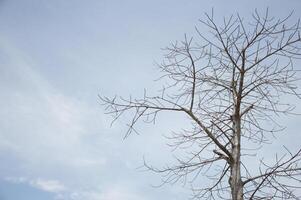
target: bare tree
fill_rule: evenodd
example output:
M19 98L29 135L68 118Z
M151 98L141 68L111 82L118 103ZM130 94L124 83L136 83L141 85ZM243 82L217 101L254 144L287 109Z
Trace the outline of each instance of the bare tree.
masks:
M301 58L300 49L301 38L299 22L289 25L291 15L282 19L271 18L268 14L268 10L262 15L255 10L252 16L252 20L248 23L239 15L224 18L222 25L217 24L212 14L206 14L206 19L199 21L209 29L209 33L205 34L196 28L199 43L195 39L186 37L182 42L177 42L166 48L167 52L163 61L159 66L162 71L162 79L168 78L169 85L165 86L158 96L148 96L145 91L144 97L140 99L134 99L99 97L106 106L107 111L117 119L124 113L130 113L132 117L126 137L135 130L135 126L139 121L148 122L154 122L160 112L180 112L191 120L191 129L172 134L170 138L174 147L185 147L186 156L176 159L176 163L160 169L145 164L150 170L163 174L163 183L173 183L183 180L202 185L198 178L207 176L212 184L200 188L193 186L193 197L197 199L231 199L235 200L250 199L300 199L301 168L300 164L301 150L293 153L286 148L286 154L279 156L275 154L275 163L260 158L258 170L254 170L245 162L249 159L258 159L252 148L258 149L273 139L273 134L284 129L277 122L282 115L293 114L294 106L283 100L289 96L300 98L296 87L298 71L292 66L296 59Z

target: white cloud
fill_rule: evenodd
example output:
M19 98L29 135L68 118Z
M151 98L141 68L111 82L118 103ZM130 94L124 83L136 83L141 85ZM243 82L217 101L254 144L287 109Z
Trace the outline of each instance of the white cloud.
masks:
M100 195L99 200L134 200L145 200L145 198L126 188L120 187L111 187L113 188L109 188L108 190L101 194L101 197Z
M66 188L62 183L57 180L45 180L38 178L40 179L32 180L29 182L31 186L32 186L47 192L51 192L56 193L61 192L66 190Z
M0 43L8 55L7 60L9 67L6 69L0 68L0 89L2 89L0 96L0 104L4 105L0 112L0 126L2 130L0 137L0 156L3 152L1 159L9 163L4 166L19 166L12 169L16 170L11 172L9 168L1 168L0 178L7 176L15 176L15 171L19 175L30 174L30 178L18 177L6 177L5 180L14 183L27 184L44 191L59 193L70 192L79 188L83 185L88 188L96 184L101 179L94 174L101 172L106 163L105 153L100 152L98 145L102 142L100 139L102 129L101 124L102 117L94 106L73 96L67 95L55 87L36 69L33 61L21 52L14 48L6 42L2 42L0 37ZM54 177L50 179L39 178L42 177ZM66 190L69 186L74 190ZM59 177L62 182L55 180Z
M55 193L59 193L67 190L66 186L63 185L60 181L56 180L49 180L40 178L34 179L29 179L25 177L5 177L4 180L15 184L27 184L31 186L32 187L48 192Z
M4 180L9 182L12 183L17 184L26 183L28 179L24 177L5 177Z
M58 88L41 73L35 63L20 52L4 44L2 49L7 50L8 68L0 68L0 104L4 105L0 112L0 125L1 129L0 140L0 158L6 164L1 167L0 176L27 176L30 178L19 177L5 179L13 183L26 184L44 191L56 193L56 199L67 200L145 200L140 193L121 186L111 186L121 181L134 180L126 185L130 187L134 185L144 188L148 186L149 180L138 180L138 176L134 178L131 173L135 173L133 169L142 161L142 154L139 149L147 148L152 152L159 151L162 156L160 148L153 149L154 144L158 146L156 140L148 139L154 135L147 136L147 145L137 137L133 137L126 142L121 141L123 132L114 133L116 129L107 130L108 121L102 122L108 119L102 115L95 98L95 104L64 92ZM137 157L139 153L139 159L138 163Z
M54 193L55 195L55 200L113 200L147 200L146 198L126 186L122 185L107 185L105 189L103 190L99 187L92 190L86 189L78 189L76 190L69 188L60 181L58 180L52 180L41 178L32 179L25 177L5 177L4 180L14 184L26 184L37 189L47 192Z
M119 185L120 186L113 185L109 185L108 184L107 189L103 190L99 189L91 190L85 190L73 192L69 192L68 196L61 194L62 195L57 195L57 200L84 200L82 199L89 200L148 200L140 194L137 193L137 192L130 189L125 186Z

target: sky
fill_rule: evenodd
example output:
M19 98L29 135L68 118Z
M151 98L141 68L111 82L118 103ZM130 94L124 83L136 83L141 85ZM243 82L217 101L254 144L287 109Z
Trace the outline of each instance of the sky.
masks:
M183 1L177 0L154 0L150 1L138 0L85 0L0 0L0 116L0 200L156 200L167 199L180 200L189 198L189 190L181 185L165 185L159 189L151 186L160 183L160 177L137 169L142 163L145 156L151 163L162 165L171 159L170 151L162 134L183 127L181 117L175 116L172 121L162 117L156 126L144 126L142 135L133 135L124 141L125 122L121 120L110 126L111 117L104 114L103 107L99 104L98 94L110 96L117 94L124 96L141 96L145 87L152 91L161 88L152 82L160 75L153 62L162 60L162 48L174 41L183 39L184 34L194 34L199 19L204 18L204 12L210 12L213 7L217 18L238 12L247 18L255 9L264 10L268 6L272 15L282 17L294 10L293 20L300 17L301 4L300 0L255 0L251 1L237 0L197 0ZM300 134L296 133L300 117L284 119L287 129L296 139L292 140L287 137L282 137L281 142L294 149L300 147ZM270 148L277 148L280 144L276 142Z

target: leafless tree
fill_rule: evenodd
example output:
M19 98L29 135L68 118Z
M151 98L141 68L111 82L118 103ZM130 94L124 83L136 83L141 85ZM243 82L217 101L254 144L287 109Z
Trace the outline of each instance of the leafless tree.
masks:
M186 154L167 167L157 168L145 164L150 170L163 174L163 183L174 183L182 180L203 185L199 178L207 177L212 184L199 188L193 184L192 190L194 199L231 199L235 200L250 199L300 199L301 184L301 149L296 152L292 152L285 148L287 153L283 155L275 155L274 161L261 159L251 148L260 148L273 139L273 134L284 129L277 122L282 115L293 114L294 106L287 102L288 96L301 98L297 91L298 71L293 65L296 60L301 58L300 49L301 38L299 22L291 24L291 13L288 17L277 19L269 16L268 9L263 15L255 10L248 24L239 14L223 19L222 25L217 24L213 14L206 14L206 19L199 21L209 29L206 34L196 28L198 42L193 38L186 37L182 42L175 42L165 49L166 53L163 62L159 66L162 71L162 79L168 79L169 85L165 86L158 96L149 96L145 93L141 99L127 99L120 97L111 98L100 96L102 103L106 105L107 113L113 114L115 120L125 113L130 113L132 117L126 137L135 130L135 126L139 121L148 122L154 122L160 112L177 112L181 113L191 120L191 129L171 134L170 138L174 147L184 147ZM254 170L246 163L249 159L258 160L258 169Z

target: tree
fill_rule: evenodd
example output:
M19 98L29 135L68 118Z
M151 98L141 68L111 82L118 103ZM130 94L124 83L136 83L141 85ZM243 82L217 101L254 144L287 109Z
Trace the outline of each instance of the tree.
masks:
M209 34L204 34L196 27L199 42L187 37L181 42L176 42L164 50L168 51L159 67L162 71L162 79L168 79L168 85L161 91L159 96L149 96L145 93L142 99L109 98L102 96L100 98L109 114L113 114L115 120L125 113L129 113L132 117L126 136L135 130L135 125L139 122L154 122L160 112L181 112L191 121L191 129L175 133L170 138L173 142L174 147L181 147L186 148L186 156L176 159L176 163L160 169L144 164L148 169L163 174L163 183L172 183L182 180L196 182L201 174L210 179L212 185L199 188L192 187L193 194L196 199L231 199L235 200L250 199L300 199L296 191L300 191L301 173L300 161L301 157L301 149L293 153L286 148L287 153L281 156L275 155L275 162L259 160L258 170L252 169L245 163L247 159L257 159L251 148L260 148L273 139L275 133L284 130L277 122L282 115L293 114L294 106L282 99L290 96L300 98L296 85L298 80L297 71L293 65L296 59L301 58L300 49L300 29L299 22L289 25L290 16L280 19L270 17L267 10L262 16L255 9L250 23L246 23L244 19L239 15L224 18L223 22L220 27L216 22L212 14L206 14L206 19L199 21L209 29Z

